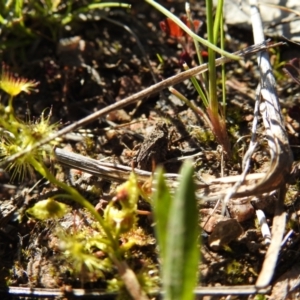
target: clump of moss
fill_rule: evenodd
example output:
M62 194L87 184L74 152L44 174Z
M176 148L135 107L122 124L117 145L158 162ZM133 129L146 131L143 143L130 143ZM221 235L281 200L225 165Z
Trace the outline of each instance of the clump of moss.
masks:
M211 130L205 128L199 127L194 127L190 133L192 137L196 138L201 144L206 144L215 141L215 137Z
M233 284L240 284L245 283L245 266L241 263L235 260L233 260L227 264L225 269L226 273L228 276L227 278L230 283Z

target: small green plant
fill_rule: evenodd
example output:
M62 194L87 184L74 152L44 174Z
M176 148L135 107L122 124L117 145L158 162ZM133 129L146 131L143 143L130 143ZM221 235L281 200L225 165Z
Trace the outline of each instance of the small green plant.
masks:
M282 59L280 49L272 48L268 51L270 51L270 59L272 64L274 75L275 76L277 80L275 81L280 82L283 80L285 80L285 75L282 69L285 66L286 62L287 61L282 61Z
M222 17L223 1L218 1L215 17L213 20L213 9L212 0L206 0L207 33L208 41L195 34L192 29L194 23L189 13L187 13L188 20L188 24L186 24L162 6L152 0L144 0L148 3L152 5L169 19L188 35L193 39L199 60L199 63L203 61L199 48L198 43L208 47L208 78L203 77L200 84L195 76L190 79L203 102L206 109L209 120L205 119L215 135L218 142L222 145L225 152L229 155L231 153L229 141L226 129L225 112L226 105L225 82L225 68L222 69L222 88L223 92L222 97L223 98L221 107L219 104L217 93L217 77L215 60L216 58L216 53L235 59L239 59L238 57L229 53L224 51L223 26ZM216 47L219 37L221 42L221 48ZM191 104L192 108L197 113L199 113L199 109ZM188 65L184 65L184 69L188 69ZM183 95L181 95L180 99L182 99ZM189 100L186 100L185 103Z
M80 194L77 190L63 182L59 181L48 169L44 163L44 159L45 153L48 157L52 155L53 145L57 144L53 140L51 143L35 150L30 151L27 155L7 165L7 169L13 172L13 174L21 179L28 173L33 173L33 169L48 180L52 184L62 189L64 193L56 195L49 199L38 202L32 207L27 210L27 214L39 219L44 220L48 218L54 218L61 217L68 209L65 205L56 201L56 199L64 199L69 198L78 203L86 209L100 225L102 234L101 238L101 244L106 246L99 249L107 252L108 259L116 266L125 285L131 295L136 299L146 299L145 293L139 287L139 292L136 296L129 285L128 274L130 272L130 278L136 278L134 274L127 265L123 257L124 251L121 249L119 241L121 235L128 232L136 226L136 215L137 203L140 192L136 176L132 174L127 182L121 185L117 190L117 194L114 201L109 204L105 210L103 217L98 213L93 205ZM0 134L0 156L2 161L18 152L31 147L41 139L51 136L57 128L49 123L49 118L42 116L33 123L27 123L20 120L16 117L13 107L13 99L23 91L28 93L36 87L37 83L21 78L14 77L8 70L8 68L3 68L0 80L0 88L9 95L8 105L5 107L0 103L0 109L2 116L0 120L1 131ZM86 247L92 243L91 239L90 241L83 244L76 237L65 240L64 247L66 255L75 257L78 266L84 263L89 271L102 264L98 262L96 258L91 256L87 251ZM94 239L93 243L99 246L100 242ZM122 207L119 209L115 204L116 202ZM139 285L136 279L134 284ZM20 172L24 174L20 177ZM125 249L129 249L128 244ZM125 269L128 273L124 274Z
M100 4L98 0L88 1L84 1L70 0L66 1L56 0L34 0L28 1L20 0L2 1L0 3L0 24L2 40L0 49L18 49L18 57L27 57L24 51L24 47L31 45L32 41L41 37L56 43L63 27L70 24L75 21L82 21L82 17L88 13L94 11L102 11L107 8L119 7L126 8L130 8L129 4L114 2L105 2Z
M7 93L9 97L7 106L0 105L0 109L2 117L0 120L1 131L0 152L2 158L5 159L5 158L29 147L37 141L37 137L32 133L36 131L36 124L30 124L31 128L25 123L15 117L13 103L14 98L22 92L29 93L36 87L37 83L33 81L29 81L22 78L16 78L9 72L8 68L3 65L0 80L0 88ZM12 164L7 167L9 170L13 170L13 178L17 177L21 180L25 175L33 173L33 169L27 158L22 158L24 159L14 161ZM39 150L32 151L30 157L39 160L43 154L43 149L37 149ZM42 123L40 121L39 124L47 124L44 126L49 129L49 135L54 127L49 125L49 119L44 119L43 117Z

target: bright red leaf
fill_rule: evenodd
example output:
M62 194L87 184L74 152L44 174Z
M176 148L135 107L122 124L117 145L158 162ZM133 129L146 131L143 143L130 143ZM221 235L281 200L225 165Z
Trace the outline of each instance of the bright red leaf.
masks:
M187 35L174 21L168 18L160 22L160 27L162 31L163 31L171 37L176 38L186 37ZM180 20L187 26L192 30L191 25L186 15L184 15L180 17ZM197 32L202 24L203 23L199 20L193 20L195 32Z

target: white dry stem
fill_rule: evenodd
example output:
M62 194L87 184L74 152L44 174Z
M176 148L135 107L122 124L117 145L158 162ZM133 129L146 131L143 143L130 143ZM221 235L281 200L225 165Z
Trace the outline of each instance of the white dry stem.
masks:
M61 298L66 296L66 291L71 297L71 294L75 298L80 298L99 299L116 298L118 293L109 293L101 289L72 289L67 291L63 289L47 288L21 287L14 287L11 286L0 289L0 293L13 296L16 298L26 297L27 295L31 297L42 298ZM239 296L252 295L256 293L263 294L270 293L270 289L263 289L258 291L254 285L236 286L224 286L204 287L196 288L194 291L195 296L225 296L229 294ZM163 293L157 290L154 290L148 293L154 297L161 296L158 298L163 298Z
M254 117L252 125L252 130L251 139L247 152L246 152L244 157L242 167L243 165L243 172L242 172L240 180L239 180L235 183L231 189L229 189L224 199L223 198L222 214L224 215L227 204L228 205L229 201L239 188L245 181L245 179L249 169L251 158L255 150L257 144L256 139L256 134L258 122L259 109L260 99L260 94L261 88L260 83L257 88L256 95L256 99L254 111Z
M283 202L286 190L285 182L290 171L292 163L292 157L287 136L283 122L279 103L275 87L276 84L269 59L269 55L265 50L257 54L257 59L261 77L261 93L262 101L260 108L266 132L266 137L270 150L271 162L269 170L266 174L266 176L259 185L265 188L269 187L269 191L279 189L278 198L275 204L276 206L275 215L273 220L272 235L272 239L265 258L262 269L255 285L259 288L269 285L273 276L284 231L285 225L285 214L283 210ZM262 22L257 1L255 0L249 0L251 8L251 15L254 38L256 43L263 41L264 37Z
M251 158L253 154L257 144L256 139L256 134L257 130L259 113L260 95L261 88L260 84L259 84L256 91L256 98L254 110L254 116L252 125L251 136L251 140L247 151L243 159L243 163L242 166L244 171L249 169Z
M261 230L261 232L266 244L270 244L271 240L271 234L269 226L267 223L265 215L263 211L259 209L256 210L256 214Z

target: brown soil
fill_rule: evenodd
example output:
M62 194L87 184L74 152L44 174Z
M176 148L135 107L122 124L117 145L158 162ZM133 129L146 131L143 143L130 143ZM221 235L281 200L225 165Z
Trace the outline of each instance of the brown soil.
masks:
M1 53L3 61L22 76L39 81L39 93L15 99L15 108L19 118L28 118L28 110L32 119L36 118L47 108L52 107L52 122L60 122L62 127L74 122L100 109L137 92L182 70L180 59L182 51L176 42L160 30L159 23L164 17L148 5L140 1L132 1L132 10L113 9L98 20L96 15L85 21L75 21L67 28L60 29L58 40L53 40L45 28L40 27L38 38L31 44L21 49L7 49ZM242 158L247 144L252 123L256 87L259 80L255 55L249 57L242 63L235 62L227 64L227 120L234 157L221 163L222 156L217 144L204 120L171 96L167 90L144 99L138 103L112 113L86 126L89 136L78 142L65 138L59 146L97 159L105 158L109 161L128 166L135 166L151 171L154 164L163 164L168 173L178 173L182 162L173 159L199 153L195 158L197 177L208 178L240 174ZM6 286L40 288L75 288L104 289L117 272L109 272L103 276L83 270L78 274L74 273L74 266L59 253L55 222L40 222L29 218L24 212L38 201L60 192L43 180L34 186L41 177L27 178L21 183L12 181L9 174L2 170L1 176L0 229L0 286L8 299ZM199 286L242 285L254 284L259 273L267 249L256 221L252 205L243 216L239 213L242 235L239 227L225 238L220 230L222 245L216 248L210 247L211 230L203 231L201 248L202 260L199 269ZM291 143L295 161L299 158L299 125L300 119L298 99L299 87L285 77L276 59L276 55L289 60L292 46L270 51L278 80L278 91ZM79 173L49 161L48 165L57 176L73 185L97 207L113 199L116 183L100 177ZM286 231L293 229L294 233L282 249L273 283L299 260L299 208L298 185L289 186L285 207L289 221ZM140 236L147 237L144 242L134 247L127 262L137 272L152 267L157 271L157 260L153 234L151 216L140 215L139 224L144 231ZM95 230L94 220L77 205L66 199L61 200L73 207L73 211L60 221L65 231L80 225L83 232ZM252 33L235 28L228 28L227 50L233 52L253 44ZM264 130L261 124L258 130L259 145L251 162L251 172L263 172L269 160L266 144L263 139ZM189 81L175 86L179 91L202 107L201 102ZM264 208L268 222L271 227L274 205L270 197L256 205ZM184 12L184 1L160 1L166 8L171 9L178 15ZM192 5L194 16L205 21L204 5L201 1ZM216 203L206 203L199 206L203 221ZM149 205L141 200L139 210L150 211ZM141 45L141 49L136 39L124 26L128 26L137 36ZM166 127L164 132L156 128L158 123ZM198 34L205 35L204 25ZM158 55L163 58L163 64L159 62ZM152 155L162 148L160 155ZM241 143L236 140L246 136ZM146 150L146 154L141 154L140 149ZM194 56L190 65L195 64Z

